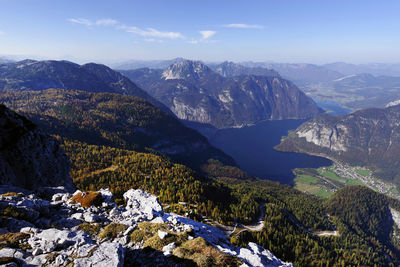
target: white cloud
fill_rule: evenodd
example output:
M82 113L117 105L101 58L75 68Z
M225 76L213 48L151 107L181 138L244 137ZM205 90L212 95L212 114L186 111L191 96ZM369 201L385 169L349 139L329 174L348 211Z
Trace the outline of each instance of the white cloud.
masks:
M181 38L181 39L185 38L181 33L177 32L165 32L157 30L153 28L150 28L142 29L135 26L120 26L119 29L122 29L129 33L135 34L146 37L163 38L173 39L177 39Z
M224 25L221 26L228 28L232 28L249 29L263 29L264 27L265 26L255 24L251 25L249 24L228 24Z
M202 39L207 39L211 37L216 34L216 31L206 30L202 30L204 31L200 31L198 32L202 35Z
M116 28L114 29L123 30L127 32L145 37L150 37L147 39L156 38L179 39L179 38L183 39L185 38L180 32L160 31L156 29L152 28L141 29L141 28L134 26L127 26L122 24L116 20L108 18L109 19L101 19L94 22L87 19L79 18L78 19L70 18L68 21L79 24L84 25L88 27L97 26L110 26Z
M5 34L4 33L4 32L0 30L0 36Z
M75 23L87 26L89 27L93 25L93 24L90 20L81 18L76 19L72 18L68 19L69 22Z
M216 31L206 30L202 30L204 31L199 31L202 37L199 39L192 39L186 42L192 44L207 43L214 43L218 41L214 40L211 40L209 39L217 33Z
M103 26L113 26L119 24L119 22L113 19L101 19L96 21L96 25Z

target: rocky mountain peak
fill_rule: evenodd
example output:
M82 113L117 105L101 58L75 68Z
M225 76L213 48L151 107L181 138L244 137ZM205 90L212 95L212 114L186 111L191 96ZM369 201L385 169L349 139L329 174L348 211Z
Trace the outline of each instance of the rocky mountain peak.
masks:
M187 79L199 80L200 79L208 74L212 72L212 70L207 66L201 62L200 61L184 60L186 61L177 62L171 65L162 73L162 77L166 80Z

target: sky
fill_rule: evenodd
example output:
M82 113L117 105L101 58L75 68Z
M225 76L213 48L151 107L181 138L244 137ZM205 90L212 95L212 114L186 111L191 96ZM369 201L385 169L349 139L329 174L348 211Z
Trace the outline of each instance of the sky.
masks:
M249 61L302 62L321 64L330 62L367 63L373 62L392 63L400 63L400 0L363 1L349 0L223 0L203 1L145 0L138 1L132 0L0 0L0 55L27 58L67 59L80 63L91 61L106 63L131 60L169 59L179 57L209 61Z

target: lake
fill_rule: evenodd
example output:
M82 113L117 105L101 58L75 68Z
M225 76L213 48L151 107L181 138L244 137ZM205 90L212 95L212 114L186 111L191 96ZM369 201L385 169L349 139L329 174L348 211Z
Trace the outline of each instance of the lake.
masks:
M313 98L313 99L317 104L318 106L322 108L330 115L345 115L350 113L353 112L349 109L342 107L339 103L335 102L327 101L316 98Z
M287 135L288 131L296 128L306 120L281 120L277 121L265 121L253 126L238 128L234 128L217 130L215 134L209 137L209 141L215 146L234 158L237 163L240 167L251 175L264 179L272 180L287 184L293 185L294 175L292 172L295 168L316 168L324 166L328 166L333 163L329 160L321 157L311 156L305 154L284 152L276 151L273 147L279 144L282 136Z

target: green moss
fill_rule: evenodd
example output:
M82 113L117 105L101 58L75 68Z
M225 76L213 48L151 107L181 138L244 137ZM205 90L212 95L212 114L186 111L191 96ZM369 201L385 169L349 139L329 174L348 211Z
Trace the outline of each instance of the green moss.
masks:
M119 233L123 232L129 227L123 224L113 223L112 223L108 225L104 228L104 229L98 236L100 239L111 238L113 239L117 237Z

